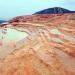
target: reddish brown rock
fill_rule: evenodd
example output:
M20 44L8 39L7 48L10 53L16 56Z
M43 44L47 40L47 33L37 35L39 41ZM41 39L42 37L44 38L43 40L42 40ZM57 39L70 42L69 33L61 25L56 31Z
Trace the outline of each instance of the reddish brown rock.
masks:
M12 27L17 30L19 31L28 33L29 36L28 36L26 40L27 40L25 43L25 39L21 40L22 41L24 42L20 44L24 44L19 48L17 50L17 48L6 57L5 58L1 60L0 65L0 75L75 75L75 34L74 36L75 32L74 14L65 14L61 15L57 15L55 19L55 16L54 19L50 21L47 21L50 23L49 26L47 22L43 23L40 24L37 20L38 23L28 22L29 23L20 22L16 22L15 21L16 25L15 27L13 22L11 26ZM47 18L47 16L42 16L43 18ZM69 19L68 16L71 16ZM53 14L52 17L54 16ZM73 15L73 20L72 18ZM22 18L24 18L23 16ZM37 18L36 16L35 18ZM20 43L19 41L18 43Z

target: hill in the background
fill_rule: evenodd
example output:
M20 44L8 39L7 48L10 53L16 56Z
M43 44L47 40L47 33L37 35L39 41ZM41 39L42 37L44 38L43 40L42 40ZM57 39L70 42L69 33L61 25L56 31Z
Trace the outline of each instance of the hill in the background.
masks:
M75 11L71 11L67 9L59 7L53 7L55 8L50 8L39 11L33 14L57 14L70 13L75 13Z
M0 20L0 24L6 22L5 20Z

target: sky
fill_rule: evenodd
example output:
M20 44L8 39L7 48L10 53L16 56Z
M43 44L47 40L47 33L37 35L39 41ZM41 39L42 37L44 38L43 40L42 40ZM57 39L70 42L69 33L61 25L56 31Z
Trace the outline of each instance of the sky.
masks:
M49 8L54 7L61 7L71 10L75 10L75 0L0 0L0 19L4 19L7 20L14 18L13 17L24 15L30 15L38 11Z

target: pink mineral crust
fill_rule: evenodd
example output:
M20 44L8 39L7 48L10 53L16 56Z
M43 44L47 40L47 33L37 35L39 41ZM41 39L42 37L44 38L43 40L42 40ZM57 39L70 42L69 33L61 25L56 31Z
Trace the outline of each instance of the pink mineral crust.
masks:
M58 14L52 15L47 14L45 15L39 15L25 16L17 17L10 21L10 24L12 28L20 32L23 32L28 34L28 36L27 37L22 39L16 43L14 45L14 41L10 41L9 46L10 46L10 50L13 49L14 46L16 48L8 54L5 58L1 59L0 60L0 75L75 75L75 14L62 14L56 15ZM6 51L8 51L7 49ZM9 25L8 26L9 28Z

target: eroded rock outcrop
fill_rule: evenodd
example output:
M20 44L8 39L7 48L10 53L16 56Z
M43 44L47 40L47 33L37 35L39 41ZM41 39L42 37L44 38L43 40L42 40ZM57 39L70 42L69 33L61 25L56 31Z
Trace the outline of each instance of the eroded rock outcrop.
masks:
M16 45L11 48L14 48L15 46L15 49L3 59L1 59L0 66L0 75L75 75L75 28L74 24L75 25L73 20L65 20L61 18L60 17L60 21L59 22L57 18L56 20L58 21L57 25L51 26L53 25L46 25L47 23L40 25L42 24L35 23L37 24L33 23L29 22L30 23L25 23L21 24L22 22L19 24L18 22L16 26L15 27L12 23L11 27L20 32L24 32L28 34L28 36L15 44ZM20 46L18 49L17 46ZM53 21L48 22L50 23ZM55 22L56 24L56 21Z

